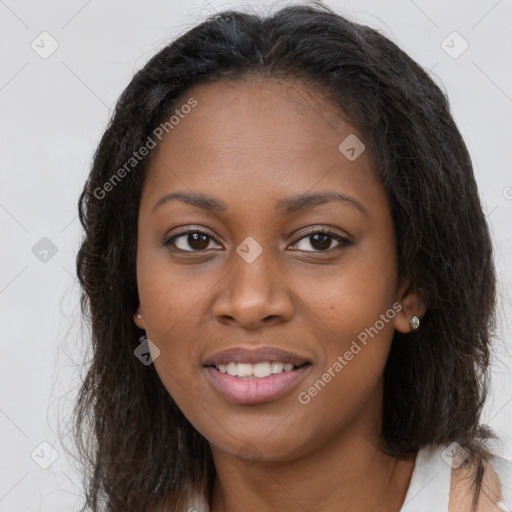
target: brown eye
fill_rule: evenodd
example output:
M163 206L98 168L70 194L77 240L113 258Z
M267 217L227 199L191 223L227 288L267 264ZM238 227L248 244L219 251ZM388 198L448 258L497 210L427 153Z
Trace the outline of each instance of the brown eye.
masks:
M301 241L309 240L310 245L313 249L312 251L307 249L299 249L308 252L325 252L352 245L352 242L346 238L334 232L326 230L316 230L318 231L311 232L297 241L294 246L298 245ZM333 249L331 246L333 240L339 243Z
M187 252L195 252L208 249L210 243L213 239L207 234L201 231L195 230L194 231L190 230L174 236L164 242L165 246L171 245L179 250Z

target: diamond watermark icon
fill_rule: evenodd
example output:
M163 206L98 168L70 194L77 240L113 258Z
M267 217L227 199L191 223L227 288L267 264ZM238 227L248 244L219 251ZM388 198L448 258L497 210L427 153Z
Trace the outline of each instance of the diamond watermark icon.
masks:
M150 365L159 357L160 353L160 349L150 340L145 336L141 336L139 339L140 343L134 351L134 355L146 366Z
M263 251L263 249L259 243L253 238L249 236L240 243L236 249L236 251L247 263L251 263L255 261Z
M47 469L58 459L59 455L57 451L46 441L42 441L31 453L31 458L43 469Z
M41 262L46 263L58 252L57 246L47 237L42 237L32 248L32 252Z
M461 34L456 31L452 31L441 43L441 47L452 59L456 59L460 57L467 49L469 47L469 43L465 40Z
M341 153L350 161L354 161L365 151L365 146L363 142L354 134L350 134L339 144L338 148Z
M52 35L45 31L43 31L32 41L31 46L34 51L43 59L47 59L58 49L59 45L58 43Z
M453 442L445 448L441 453L442 458L451 468L456 469L468 458L469 453L456 442Z

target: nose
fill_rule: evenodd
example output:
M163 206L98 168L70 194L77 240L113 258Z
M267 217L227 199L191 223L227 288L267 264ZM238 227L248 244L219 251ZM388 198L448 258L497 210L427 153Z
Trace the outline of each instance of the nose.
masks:
M252 330L277 324L288 321L292 318L294 309L292 298L292 291L286 283L286 278L266 256L265 249L257 259L251 262L246 261L236 253L233 256L233 264L231 268L220 282L221 291L215 299L212 309L214 317L221 323L242 328L246 330Z

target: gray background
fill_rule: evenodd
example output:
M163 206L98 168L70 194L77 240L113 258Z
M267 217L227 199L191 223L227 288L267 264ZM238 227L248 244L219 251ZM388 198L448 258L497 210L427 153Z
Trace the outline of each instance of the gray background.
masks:
M137 69L170 39L188 29L209 14L220 9L252 6L243 2L167 1L30 1L0 0L0 122L1 158L0 223L2 243L0 281L1 348L0 369L0 512L76 511L80 493L80 477L71 454L72 444L68 437L70 408L89 356L83 347L88 335L81 325L74 262L81 234L76 206L93 154L115 102ZM427 69L448 94L454 116L472 154L481 195L493 233L500 284L500 334L492 379L493 391L486 406L484 419L503 439L496 451L512 460L512 373L511 342L512 219L511 126L512 101L511 48L512 0L434 1L419 0L359 1L330 0L326 4L352 19L377 27ZM268 1L253 5L278 7L286 4ZM49 56L53 44L59 47Z

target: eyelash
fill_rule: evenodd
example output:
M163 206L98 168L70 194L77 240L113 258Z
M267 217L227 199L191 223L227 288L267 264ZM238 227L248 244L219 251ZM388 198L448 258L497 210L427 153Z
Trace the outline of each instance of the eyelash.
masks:
M338 249L351 246L353 242L337 233L328 229L321 228L314 231L309 232L305 234L291 245L295 245L301 241L317 234L322 234L330 236L340 244L339 246L325 250L321 250L303 251L310 253L329 253ZM164 241L163 246L172 246L175 250L186 253L198 253L209 250L208 249L194 250L185 250L175 247L173 242L177 239L192 234L200 234L205 236L212 240L216 240L206 232L200 229L190 229L174 235Z

